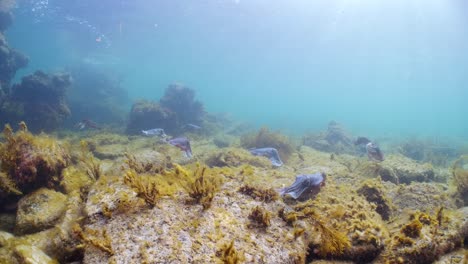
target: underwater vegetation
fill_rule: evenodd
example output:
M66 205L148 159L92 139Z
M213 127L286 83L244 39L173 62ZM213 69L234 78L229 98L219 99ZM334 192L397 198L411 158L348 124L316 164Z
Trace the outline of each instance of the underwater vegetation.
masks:
M17 123L23 120L28 124L30 130L34 132L49 131L57 129L71 113L66 102L66 90L71 84L71 79L69 75L65 74L56 74L50 75L37 70L34 74L23 77L21 83L14 85L1 106L0 113L5 117L4 122Z
M238 251L234 246L234 240L231 241L231 242L227 244L223 244L219 250L218 249L217 255L223 264L234 264L243 263L244 259L244 258L243 254Z
M89 65L78 65L67 69L74 80L67 94L67 99L72 115L67 121L70 126L83 120L90 119L100 124L113 124L122 125L128 110L124 107L130 103L127 92L121 85L121 81L116 73L108 72L102 70L96 67Z
M166 89L165 93L159 102L145 100L141 100L134 103L131 110L128 124L127 125L127 133L134 134L140 134L142 130L145 130L155 128L161 128L171 134L176 134L184 130L185 127L189 124L200 124L203 120L206 114L202 105L199 101L195 100L195 91L179 84L172 84Z
M191 199L192 202L199 204L201 204L204 210L208 209L210 206L215 194L219 191L220 186L222 183L222 178L213 171L207 167L197 164L195 171L191 174L185 174L188 178L187 182L184 186Z
M6 125L3 133L6 141L0 147L0 153L2 184L2 192L0 196L5 196L12 193L17 194L21 193L24 194L31 192L41 187L48 187L50 188L57 187L62 178L62 171L70 162L70 156L66 148L56 140L45 135L33 136L28 130L24 122L20 123L20 130L15 133L9 125Z
M406 221L401 224L399 231L394 233L391 241L386 250L382 256L391 263L432 263L440 257L455 248L460 247L468 234L468 229L466 221L460 222L461 218L467 217L465 212L462 216L459 212L447 212L440 207L436 214L432 215L418 211L411 213Z
M241 146L248 149L255 148L265 148L269 147L274 148L278 151L281 159L286 162L291 156L295 149L293 142L289 138L282 134L270 131L268 128L264 127L259 130L258 132L254 133L247 134L241 137Z
M84 243L84 246L93 246L109 254L113 256L114 252L112 248L111 241L105 230L99 230L89 229L89 228L84 231L82 229L80 225L76 224L73 226L73 230L74 234L78 236L80 240Z
M465 207L468 203L468 169L465 167L468 162L468 156L464 155L466 156L462 156L457 160L455 161L452 167L453 183L455 186L458 194L461 198Z
M150 177L143 177L138 175L132 171L127 171L124 179L124 183L133 188L138 194L141 197L145 200L145 202L151 206L156 206L158 199L162 196L161 192L158 188L162 188L156 184L158 183Z
M258 206L254 207L248 217L251 220L248 226L251 228L266 228L271 225L270 224L271 218L271 213L267 211L263 208Z
M247 184L240 187L239 190L240 193L247 195L257 200L268 203L279 199L279 195L278 192L271 188L266 189L261 187L252 186L248 184Z
M87 141L81 139L80 144L80 153L78 158L85 170L89 178L95 181L99 179L103 173L102 172L101 166L99 162L94 158L94 156L90 150L90 148Z
M329 225L323 217L310 207L310 203L303 203L295 206L292 211L287 211L283 210L279 212L279 216L289 224L292 225L299 225L296 222L300 220L305 221L306 226L305 229L312 233L318 232L319 236L313 236L319 239L319 241L315 241L312 239L308 242L310 249L309 251L313 253L312 255L317 255L321 258L336 258L341 255L352 246L349 239L345 233Z

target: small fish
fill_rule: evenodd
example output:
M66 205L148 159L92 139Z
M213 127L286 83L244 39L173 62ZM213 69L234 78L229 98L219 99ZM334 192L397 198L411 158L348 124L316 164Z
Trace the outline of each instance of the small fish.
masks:
M146 136L159 136L165 138L167 136L164 131L164 130L160 128L156 128L154 129L144 130L140 131Z
M200 126L192 124L188 123L190 124L186 124L185 126L191 129L198 130L202 129L201 128Z
M250 153L256 156L263 156L268 158L271 162L273 166L279 167L283 165L283 163L280 158L278 151L274 148L268 147L266 148L255 148L249 149Z
M75 128L78 128L79 130L90 129L101 129L101 127L99 126L94 122L88 119L84 119L76 124L75 123Z
M187 158L192 158L192 151L189 140L187 138L183 137L178 137L180 138L176 138L166 141L170 144L182 150Z
M306 200L317 194L320 190L325 184L326 174L321 172L313 174L303 174L296 176L295 182L291 186L280 189L279 193L281 196L290 195L293 199Z
M366 149L369 160L382 161L384 161L384 157L383 154L377 144L373 143L374 142L370 142L366 144Z

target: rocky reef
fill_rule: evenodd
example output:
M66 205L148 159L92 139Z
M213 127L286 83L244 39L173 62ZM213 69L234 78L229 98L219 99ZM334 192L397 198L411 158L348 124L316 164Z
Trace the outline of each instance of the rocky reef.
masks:
M183 85L179 84L171 84L166 90L164 96L160 100L161 106L170 110L176 114L176 120L180 127L189 124L201 124L202 121L205 114L204 108L201 102L195 100L195 91Z
M62 170L70 163L70 157L64 146L57 141L47 136L34 136L27 131L26 125L22 123L19 131L14 134L11 128L7 125L4 130L4 136L7 141L0 146L1 176L2 182L1 186L0 197L7 197L10 195L19 195L29 193L41 187L47 187L52 188L57 187L62 177Z
M13 20L13 16L10 10L14 5L14 1L10 1L2 0L0 3L0 100L3 94L7 94L10 87L10 83L14 76L17 70L24 67L28 64L28 58L24 55L9 46L6 39L4 35L4 31L12 24Z
M468 169L466 168L466 164L468 164L468 156L464 155L465 156L461 156L456 162L455 161L452 167L452 184L455 190L455 192L454 190L456 196L461 202L464 206L467 206L468 202Z
M13 85L11 92L6 98L0 111L6 118L2 121L15 124L23 120L27 122L30 130L34 132L47 131L51 131L55 130L61 126L66 118L71 114L66 101L66 90L71 84L71 79L69 75L65 74L47 74L41 71L36 71L34 74L23 77L21 83Z
M5 169L2 175L2 190L10 190L9 199L4 204L17 203L17 209L9 209L0 213L2 221L0 236L0 261L17 263L33 254L45 264L78 260L84 263L156 263L161 262L182 263L319 263L343 262L366 263L432 263L442 256L462 248L461 242L467 238L468 224L465 207L456 201L463 189L456 189L442 181L435 183L430 175L431 167L399 155L389 155L386 161L378 163L347 154L333 155L305 146L296 149L290 154L287 167L273 168L267 158L252 155L244 148L234 145L220 148L212 140L204 138L194 139L191 143L196 156L191 160L184 159L177 149L144 136L127 136L100 131L88 138L69 138L70 153L63 143L49 148L69 153L60 171L50 171L52 184L39 184L33 189L26 191L20 187ZM278 189L290 185L298 174L325 172L328 179L317 194L305 201L279 197ZM26 131L24 126L19 132L5 131L2 153L16 144L30 146L28 142L41 141L43 136L35 136ZM454 167L458 186L462 186L464 163L460 161ZM392 171L395 181L383 180L386 171ZM25 147L41 152L39 147Z
M86 160L80 159L75 164L66 144L44 134L36 136L29 132L23 121L15 134L9 125L5 127L3 136L5 141L0 146L0 162L1 166L0 177L0 216L2 223L0 233L0 263L62 263L80 259L81 251L79 246L80 240L78 236L74 231L73 226L80 223L82 215L83 197L85 197L90 185L96 180L88 173L89 156Z
M131 110L127 127L127 133L134 134L139 134L143 130L154 128L163 128L167 133L176 134L186 130L186 125L200 125L206 115L203 106L199 101L195 100L195 92L189 88L179 84L171 84L166 90L164 96L157 102L141 100L134 103Z
M407 157L420 162L430 163L436 166L447 167L457 158L458 152L456 148L447 144L428 139L424 140L415 138L412 138L405 140L396 146L399 153Z
M380 176L382 180L395 183L408 184L412 182L426 182L435 181L437 177L440 181L446 181L443 175L437 175L442 172L435 170L431 164L427 163L421 164L401 155L397 154L395 155L389 155L385 161L379 163L367 161L360 162L356 168L362 175L366 175L368 177L375 177Z
M0 3L0 114L3 114L1 109L5 108L4 104L7 99L8 94L10 93L11 83L12 80L19 69L27 66L29 60L25 55L17 51L9 46L4 34L5 30L12 24L13 20L13 16L10 10L15 5L14 1L1 0Z
M146 100L139 100L133 104L130 114L129 118L129 122L127 126L127 133L132 134L140 134L142 130L145 130L153 128L163 128L167 133L176 131L178 126L175 120L175 113L161 106L159 103Z
M90 119L99 124L104 124L123 125L127 110L126 106L130 104L126 90L120 85L121 81L119 75L115 73L106 71L90 65L77 65L67 69L74 80L67 94L67 99L71 112L73 113L67 121L69 128L82 120Z
M343 128L344 127L335 121L331 121L328 125L328 127L326 131L319 134L310 134L303 137L302 140L303 145L309 146L318 150L322 151L335 153L342 154L354 154L358 153L358 149L354 145L354 140L351 134Z

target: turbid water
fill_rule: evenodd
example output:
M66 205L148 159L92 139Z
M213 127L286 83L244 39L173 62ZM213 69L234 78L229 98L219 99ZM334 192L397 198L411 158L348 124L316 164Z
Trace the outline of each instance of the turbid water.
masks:
M132 99L143 98L159 99L168 83L179 82L192 87L209 112L225 112L259 126L265 125L292 133L323 129L330 120L339 121L357 133L390 136L467 137L467 123L462 121L467 116L468 78L466 71L468 60L467 4L461 0L372 1L344 0L320 1L219 0L195 1L82 1L76 2L26 0L17 2L14 25L6 32L10 45L30 56L30 65L18 73L17 78L38 69L49 70L60 70L76 64L87 64L111 71L121 76L122 84Z
M468 108L466 103L468 96L468 4L462 0L325 0L79 0L0 0L0 127L4 130L0 135L0 263L228 263L382 263L466 263L468 234Z

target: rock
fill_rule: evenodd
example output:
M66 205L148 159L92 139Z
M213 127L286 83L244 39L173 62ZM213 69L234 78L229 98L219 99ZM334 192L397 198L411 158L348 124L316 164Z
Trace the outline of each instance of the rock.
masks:
M393 228L392 240L387 245L384 251L375 262L378 263L433 263L442 256L448 253L463 247L463 241L466 241L468 237L468 211L466 207L456 211L443 209L439 215L440 210L435 214L430 214L419 212L412 212L409 216L398 218L392 225L398 225L399 228ZM449 263L461 263L462 258L451 259Z
M65 211L67 198L64 194L44 188L42 188L24 197L19 201L18 206L16 227L16 231L22 234L27 233L38 232L54 226L58 222Z
M123 192L116 190L110 191L107 183L103 182L100 186L95 186L90 192L87 208L88 214L94 215L93 221L83 227L90 233L96 233L91 230L106 230L113 252L112 256L92 246L85 247L83 264L108 263L112 261L119 263L215 263L221 261L223 249L233 241L233 251L244 259L246 263L300 263L305 260L306 245L303 239L296 239L291 235L293 227L287 225L276 213L285 204L278 202L263 203L238 192L239 184L229 182L222 187L221 193L215 195L211 207L203 211L200 205L187 205L188 196L182 193L169 198L161 198L155 208L141 207L137 213L125 212L114 214L109 218L97 213L100 206L91 205L92 200L110 202L119 200ZM250 228L249 214L257 205L272 213L270 224L266 229ZM111 186L118 186L115 182Z
M208 166L213 167L218 167L229 166L236 167L241 166L247 164L257 167L268 168L272 166L270 161L265 157L255 156L246 150L238 148L225 148L225 149L213 151L206 159L205 162Z
M11 128L7 127L5 129L6 133L4 133L6 140L4 144L0 145L0 161L2 164L0 174L0 201L3 201L1 196L27 194L42 187L53 187L57 186L62 178L62 170L69 165L70 160L70 156L68 152L64 147L62 143L53 138L43 135L35 136L28 132L26 127L23 122L24 128L13 135Z
M12 24L13 20L13 16L11 12L0 10L0 32L2 32L6 30Z
M353 143L353 138L341 125L334 121L331 121L328 125L327 131L324 132L318 135L310 135L304 136L302 140L304 145L309 146L315 149L326 152L330 152L342 154L346 153L349 154L356 154L357 150Z
M9 101L23 111L16 111L15 115L9 116L7 121L11 123L17 123L24 120L28 125L30 130L36 132L56 130L71 113L66 102L66 91L71 84L71 76L64 74L47 74L41 71L36 71L34 74L23 77L20 84L13 85L11 98Z
M396 208L397 214L401 214L404 210L422 211L435 213L440 207L447 209L456 209L455 201L449 198L450 196L449 192L445 189L444 185L414 182L408 185L396 185L389 183L384 183L385 185L386 195L388 199L392 201Z
M116 159L120 157L123 157L127 149L126 147L120 144L113 144L109 145L97 146L93 153L96 158L103 159L108 159L112 160Z
M14 235L10 233L2 231L0 231L0 247L3 247L8 243L6 242L12 238L14 238Z
M384 186L380 182L376 181L369 180L364 183L357 191L360 195L364 196L369 203L375 204L376 208L376 212L380 214L383 220L389 220L392 212L392 205L390 200L386 196L384 190Z
M29 59L23 54L9 47L2 33L0 33L0 84L5 87L9 87L10 83L14 76L17 70L26 66L27 66Z
M234 140L234 137L226 135L218 135L213 139L213 143L218 147L221 148L225 148L230 146Z
M175 113L176 118L179 128L191 123L192 124L201 124L202 119L206 113L205 112L203 105L199 100L195 100L195 91L181 84L175 83L169 85L166 89L164 94L160 101L161 106Z
M15 255L20 262L20 263L29 264L57 264L59 263L48 256L42 251L38 248L34 246L24 245L19 245L14 248Z
M126 128L127 133L132 134L140 135L142 130L145 130L155 128L162 128L168 133L174 132L177 128L176 114L170 110L166 108L161 106L158 102L149 101L145 100L141 100L134 103L131 110L128 123Z
M356 169L356 173L367 178L374 178L379 177L383 180L397 184L408 184L412 182L425 182L434 181L435 177L435 172L433 166L427 163L422 164L398 154L396 155L391 155L387 156L386 160L380 163L368 161L363 162L358 165Z
M13 231L15 224L16 220L16 216L13 214L0 213L0 230L9 231Z
M383 170L387 170L389 175L393 171L400 183L409 183L414 181L419 182L424 182L433 181L435 177L434 169L431 164L426 163L424 164L420 164L412 160L401 155L389 155L385 161L381 163Z

